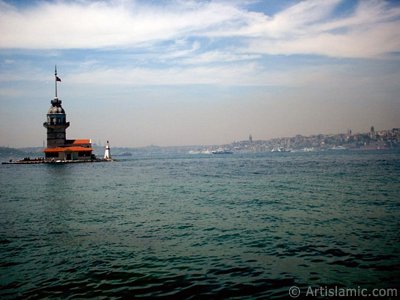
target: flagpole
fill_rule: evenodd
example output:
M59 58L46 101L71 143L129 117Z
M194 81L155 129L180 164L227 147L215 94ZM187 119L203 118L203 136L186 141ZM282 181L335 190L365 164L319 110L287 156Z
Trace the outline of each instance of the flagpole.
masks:
M57 98L57 69L55 64L55 98Z

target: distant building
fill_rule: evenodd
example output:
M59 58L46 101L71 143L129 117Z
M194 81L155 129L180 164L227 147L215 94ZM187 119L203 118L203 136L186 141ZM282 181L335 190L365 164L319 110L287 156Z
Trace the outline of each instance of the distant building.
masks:
M375 131L374 126L371 126L370 130L370 134L369 135L371 139L375 139L376 138L376 134Z
M57 82L62 80L57 75L57 68L55 71L55 96L53 100L51 100L51 106L47 114L47 120L43 125L47 130L47 148L44 149L45 157L46 159L50 159L66 161L75 160L90 160L92 157L92 151L93 151L90 139L82 139L66 140L66 129L69 127L70 123L66 121L66 114L62 106L62 101L57 96Z
M249 136L249 142L252 143L253 142L253 138L251 134Z

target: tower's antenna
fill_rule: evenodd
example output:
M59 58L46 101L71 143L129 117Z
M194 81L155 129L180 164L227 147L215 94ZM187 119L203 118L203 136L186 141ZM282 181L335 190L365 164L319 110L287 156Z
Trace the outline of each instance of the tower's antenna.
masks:
M55 64L55 98L57 98L57 68Z
M57 95L57 82L60 81L61 83L61 79L57 76L57 68L55 64L55 98L59 97Z

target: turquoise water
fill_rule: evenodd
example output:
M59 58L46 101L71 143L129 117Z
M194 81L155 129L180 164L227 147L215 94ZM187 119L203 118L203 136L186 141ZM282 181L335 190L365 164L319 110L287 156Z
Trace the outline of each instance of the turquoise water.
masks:
M0 165L0 299L73 298L218 298L264 298L287 299L289 287L296 285L303 290L310 286L328 286L377 288L400 287L400 152L367 152L334 151L319 153L276 153L216 156L176 155L137 157L110 163L59 165Z

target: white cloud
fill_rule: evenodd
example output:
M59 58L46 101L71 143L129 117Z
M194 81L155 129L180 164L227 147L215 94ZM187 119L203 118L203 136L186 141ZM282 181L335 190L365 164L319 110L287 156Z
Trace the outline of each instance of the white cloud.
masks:
M188 33L195 33L199 30L234 20L240 18L240 12L235 6L216 3L187 2L169 3L164 6L147 6L144 2L122 1L98 2L87 2L44 2L35 7L18 10L3 3L0 13L1 48L25 48L42 49L89 48L131 46L150 41L171 39L184 36Z
M220 57L223 61L236 58L243 59L242 53L253 54L313 54L340 57L376 57L400 50L400 7L390 5L382 1L360 1L354 13L343 16L334 16L334 9L344 0L319 0L299 2L274 15L269 16L261 12L249 11L245 4L239 6L238 2L196 1L172 1L155 4L143 1L111 1L42 2L23 8L18 8L0 1L0 48L41 49L65 49L130 48L145 45L151 47L155 42L174 41L184 41L188 39L207 38L211 44L220 38L235 38L235 47L226 48L224 42L214 44L215 49L207 49L207 53L199 57L200 43L192 41L192 48L172 53L169 58L187 57L189 61L202 63ZM161 49L160 54L167 56ZM192 53L195 57L189 57Z
M263 31L263 38L252 39L247 49L250 53L279 54L289 55L294 54L312 54L336 57L365 58L380 57L400 50L400 9L389 7L385 2L367 1L361 1L356 10L352 15L340 18L335 18L330 14L339 1L302 2L277 15L269 22L265 23L265 27L270 29ZM319 6L314 5L319 2Z
M266 82L256 81L257 77L253 75L258 72L256 64L247 64L245 65L214 66L206 67L202 66L184 67L173 67L166 69L133 68L96 69L89 72L80 72L66 77L65 80L74 84L119 85L177 85L200 84L231 85L264 85Z
M324 64L316 65L301 65L293 66L289 65L276 68L260 65L257 59L234 57L224 53L207 53L199 58L203 62L195 61L184 61L179 65L172 65L163 68L159 67L127 65L116 67L107 66L95 60L89 60L78 65L74 63L70 65L65 62L61 65L68 66L69 72L59 71L59 75L62 79L61 87L68 85L68 89L82 89L83 86L90 90L107 87L113 90L144 86L171 86L183 88L187 85L234 86L245 86L298 88L315 89L323 88L342 90L350 89L354 91L367 89L392 90L398 86L399 71L395 69L390 70L382 67L376 69L372 66L356 69L351 62L328 66ZM22 82L34 86L40 84L51 84L53 77L53 69L42 70L16 61L16 69L0 70L0 86L7 87L17 82ZM225 60L227 63L215 65L214 60L219 61Z
M164 59L162 60L177 59L184 58L193 55L198 50L200 49L200 43L196 41L192 43L189 47L187 42L182 40L177 40L174 45L168 49L165 53L159 54L159 58Z
M301 34L314 24L320 22L324 19L329 17L335 7L341 0L318 0L316 1L304 1L290 7L274 16L266 25L266 35L273 37L283 37Z
M368 28L352 31L345 34L338 34L322 32L311 35L305 35L300 38L293 38L285 40L272 40L262 41L254 40L250 42L247 50L251 53L276 54L282 54L286 55L297 54L312 54L336 57L368 58L379 57L400 50L400 23L398 24L379 24L372 28Z
M374 70L367 72L355 69L350 65L340 65L327 67L323 65L317 66L302 66L297 68L276 70L261 67L254 61L245 61L237 63L214 66L212 64L205 66L188 65L173 67L165 69L155 69L139 67L109 68L96 68L89 71L78 70L74 73L63 77L65 82L74 86L120 86L128 87L143 86L180 86L201 84L205 85L226 86L254 86L316 89L331 89L339 91L351 90L355 91L360 90L378 89L382 91L386 89L392 89L397 86L399 75L398 71L387 74Z
M226 52L220 51L214 50L216 51L210 51L202 53L198 55L192 55L192 56L182 60L182 64L188 64L199 65L215 63L225 63L243 61L260 59L260 55L240 53L235 53L235 51L230 52Z

